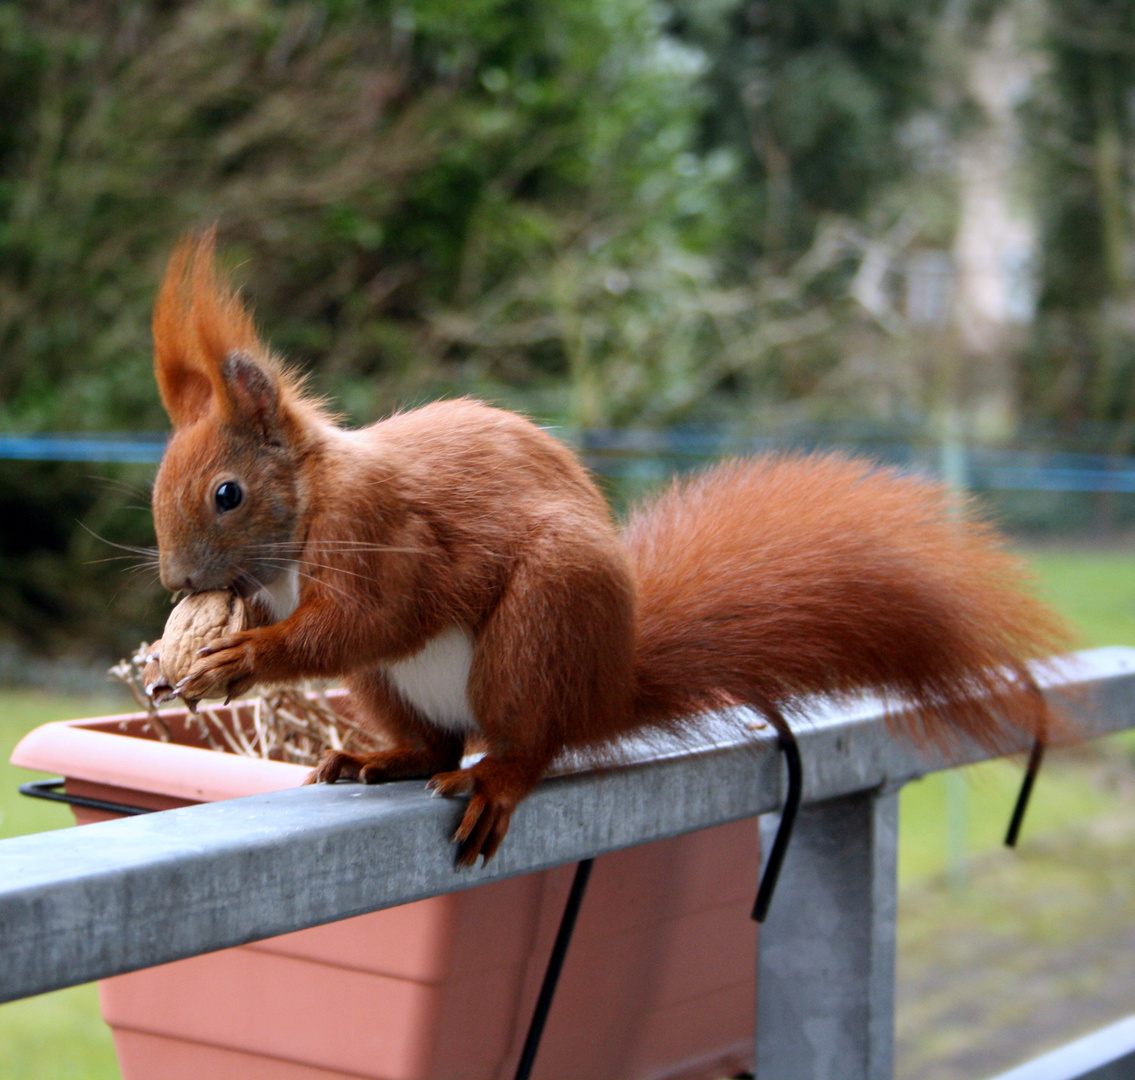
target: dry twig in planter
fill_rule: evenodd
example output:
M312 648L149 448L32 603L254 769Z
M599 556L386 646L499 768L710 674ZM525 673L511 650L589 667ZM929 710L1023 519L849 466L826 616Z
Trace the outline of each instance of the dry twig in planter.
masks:
M262 688L262 696L226 706L201 704L196 712L186 713L185 726L198 733L211 750L312 766L317 765L326 749L350 749L360 753L381 748L381 741L330 701L323 686L270 686ZM146 714L146 720L161 741L174 741L170 726L145 690L142 675L151 646L144 642L134 654L109 669L110 678L125 685Z

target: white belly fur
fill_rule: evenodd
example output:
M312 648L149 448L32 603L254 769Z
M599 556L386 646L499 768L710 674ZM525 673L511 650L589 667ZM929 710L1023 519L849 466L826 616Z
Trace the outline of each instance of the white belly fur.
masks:
M269 610L273 623L286 618L295 611L299 603L299 574L297 564L291 561L271 585L262 586L255 597Z
M403 698L434 724L445 729L455 731L475 731L480 730L468 704L467 687L473 654L473 639L469 631L460 627L454 627L430 639L418 652L407 658L388 665L386 669L391 682Z

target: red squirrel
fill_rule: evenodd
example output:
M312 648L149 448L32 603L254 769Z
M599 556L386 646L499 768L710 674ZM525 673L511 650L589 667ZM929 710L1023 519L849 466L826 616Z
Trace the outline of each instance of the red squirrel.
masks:
M174 592L232 588L268 611L269 622L207 646L177 689L188 699L238 695L257 683L314 677L345 679L358 713L386 735L390 748L369 755L330 751L311 780L427 778L437 794L470 797L455 836L463 866L492 857L507 831L511 814L564 748L601 748L636 730L679 727L709 708L747 703L777 716L810 695L871 689L914 707L903 723L918 741L940 740L953 731L994 745L1014 729L1042 737L1048 721L1021 665L1066 645L1060 620L1023 589L1023 571L989 527L971 518L938 484L831 452L729 461L671 487L617 528L605 499L573 451L523 417L467 399L435 402L354 431L340 426L261 342L246 307L215 270L213 236L182 240L171 260L153 314L156 379L174 429L152 491L162 585ZM470 738L486 751L474 765L460 767Z

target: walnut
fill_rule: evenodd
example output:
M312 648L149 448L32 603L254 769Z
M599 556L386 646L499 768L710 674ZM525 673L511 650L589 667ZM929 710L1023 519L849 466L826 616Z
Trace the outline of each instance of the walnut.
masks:
M174 688L187 674L197 658L198 650L215 640L248 628L257 621L241 597L230 590L217 590L192 594L182 599L170 613L161 640L152 647L143 676L147 692L156 703L175 697Z

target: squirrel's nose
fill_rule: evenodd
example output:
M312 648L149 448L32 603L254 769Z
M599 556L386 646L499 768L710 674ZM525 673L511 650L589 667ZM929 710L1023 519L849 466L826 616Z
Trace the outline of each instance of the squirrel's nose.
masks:
M183 568L163 563L160 567L160 578L163 588L170 592L197 592L193 575L185 572Z

